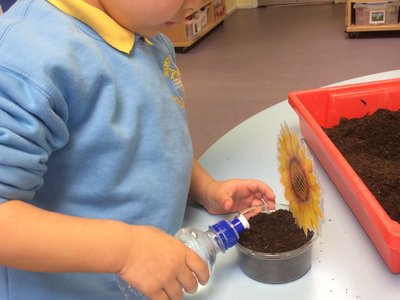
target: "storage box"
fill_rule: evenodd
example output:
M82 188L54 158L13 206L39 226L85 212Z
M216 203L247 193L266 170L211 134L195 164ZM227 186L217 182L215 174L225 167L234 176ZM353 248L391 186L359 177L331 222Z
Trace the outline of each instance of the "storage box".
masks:
M203 28L207 26L208 22L208 12L209 6L207 6L205 7L200 10L201 18L201 25Z
M394 24L398 23L399 19L399 11L400 1L394 1L392 2L382 2L356 3L354 4L356 25L383 25Z
M391 271L395 273L400 273L400 224L389 217L377 200L329 138L321 127L329 128L339 124L341 118L360 118L367 114L371 114L380 108L396 111L400 109L400 79L388 80L303 91L289 93L288 99L289 103L297 113L299 117L301 131L306 141L336 186L363 228L385 261Z

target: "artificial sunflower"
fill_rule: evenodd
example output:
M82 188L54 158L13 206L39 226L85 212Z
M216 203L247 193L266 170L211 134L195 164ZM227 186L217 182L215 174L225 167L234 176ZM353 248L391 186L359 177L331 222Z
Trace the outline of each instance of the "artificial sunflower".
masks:
M278 143L278 159L280 164L279 169L281 176L280 180L284 187L285 191L285 197L289 204L289 208L293 215L298 226L303 229L306 235L308 230L318 232L319 228L319 222L323 215L320 208L321 196L321 190L313 168L313 160L307 156L306 144L300 142L298 135L289 128L286 122L281 127Z

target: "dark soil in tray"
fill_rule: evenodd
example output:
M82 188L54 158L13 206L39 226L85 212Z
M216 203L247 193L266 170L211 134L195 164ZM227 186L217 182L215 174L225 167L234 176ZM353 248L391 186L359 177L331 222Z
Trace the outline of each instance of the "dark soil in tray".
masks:
M372 193L391 219L400 223L400 111L393 112L387 110L381 109L373 114L357 119L342 119L338 125L331 128L323 128L325 132Z
M239 243L247 248L257 252L268 253L280 253L290 251L299 248L308 242L312 237L312 233L305 236L304 231L297 226L291 212L287 210L281 209L269 214L261 213L254 216L249 219L250 229L244 231L240 236Z

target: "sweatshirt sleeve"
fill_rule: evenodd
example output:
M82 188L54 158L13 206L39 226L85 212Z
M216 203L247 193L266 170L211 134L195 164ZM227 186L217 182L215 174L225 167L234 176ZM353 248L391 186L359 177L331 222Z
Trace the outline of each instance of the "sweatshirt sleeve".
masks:
M0 68L0 203L10 199L29 200L33 198L36 190L43 185L43 176L47 169L46 164L52 152L64 146L68 140L68 133L67 126L68 112L66 103L62 101L54 102L53 98L59 99L63 97L53 97L47 92L45 87L38 86L26 76L4 68Z

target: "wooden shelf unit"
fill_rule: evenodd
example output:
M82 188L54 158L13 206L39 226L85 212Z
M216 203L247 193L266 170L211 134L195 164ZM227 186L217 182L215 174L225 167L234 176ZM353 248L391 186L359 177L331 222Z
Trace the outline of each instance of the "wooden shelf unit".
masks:
M184 21L178 24L175 24L169 27L164 28L162 32L168 36L171 40L175 48L182 50L187 49L198 41L213 29L224 21L226 17L226 11L225 0L203 0L203 4L199 10L191 12L186 15L185 19L190 19L195 17L196 13L207 8L207 25L201 26L201 30L196 34L191 37L187 27L191 26ZM217 2L221 4L217 8L216 6Z
M345 30L350 38L355 38L358 32L377 31L393 31L400 30L400 23L394 24L382 24L360 25L356 25L355 18L356 14L355 13L354 4L359 3L386 3L389 1L369 0L346 0L345 26Z

